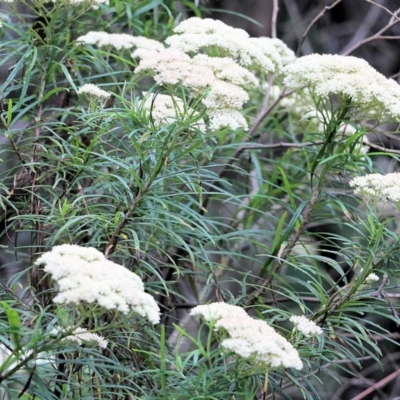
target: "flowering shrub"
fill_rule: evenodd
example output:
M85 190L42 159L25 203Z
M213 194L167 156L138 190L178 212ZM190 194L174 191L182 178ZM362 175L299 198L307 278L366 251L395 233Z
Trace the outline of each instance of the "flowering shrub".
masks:
M4 272L10 265L21 267L5 280L0 296L0 397L6 399L271 399L331 399L350 375L363 376L368 362L376 365L399 344L392 332L397 322L399 230L397 224L399 208L399 173L378 171L377 156L390 156L396 163L399 152L373 140L374 136L397 133L400 120L400 86L361 58L350 55L314 54L299 56L272 32L272 37L252 37L245 31L211 18L201 18L201 2L181 1L197 16L186 19L174 1L51 1L35 0L27 4L7 0L1 20L1 68L7 72L1 86L0 121L4 134L0 142L4 167L0 171L0 205L3 211L1 261ZM278 2L273 2L273 21L277 20ZM358 400L370 393L359 391Z

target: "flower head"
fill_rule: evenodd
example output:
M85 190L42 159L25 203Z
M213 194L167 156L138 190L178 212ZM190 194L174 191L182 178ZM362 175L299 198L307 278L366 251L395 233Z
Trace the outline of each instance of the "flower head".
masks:
M379 281L379 277L375 273L371 273L366 277L365 282L365 283L370 284L374 283L375 282Z
M154 125L157 127L174 122L183 116L186 115L193 117L198 116L198 113L189 107L185 107L184 103L181 99L162 94L158 94L153 96L146 96L142 102L142 107L146 110L146 114L150 116L153 120ZM192 126L203 132L205 131L205 126L204 122L201 118Z
M112 93L103 90L96 85L94 84L86 84L84 85L78 89L77 93L80 94L84 94L89 97L92 98L97 98L101 100L102 101L104 101L110 98L111 94Z
M355 187L355 194L367 201L376 200L378 199L384 201L390 201L400 204L400 173L390 173L385 175L379 174L370 174L363 176L353 178L349 183L350 187Z
M126 49L131 49L135 47L138 49L144 49L148 51L155 50L161 50L165 47L159 42L155 40L140 36L133 36L128 34L122 33L109 33L102 31L90 31L87 33L77 38L76 42L85 44L94 45L100 47L112 47L117 50Z
M206 18L204 19L194 17L180 23L174 30L175 34L166 39L166 43L172 47L189 54L195 54L203 51L209 55L218 55L231 58L244 67L251 69L261 69L266 73L279 73L282 68L284 63L283 58L287 61L290 57L290 51L285 44L277 39L273 40L269 40L265 38L250 38L248 34L244 30L231 27L220 21Z
M84 328L75 328L71 334L63 338L60 342L69 343L74 343L80 346L80 345L89 343L94 344L103 349L107 348L108 341L101 336L94 333L89 332ZM50 332L51 335L57 335L61 332L62 333L71 330L71 327L68 327L64 329L58 328L53 328Z
M297 350L282 336L264 321L252 319L242 308L222 303L211 303L213 304L199 306L195 307L190 314L194 316L200 316L207 322L213 322L216 331L222 330L230 336L221 342L221 346L225 351L234 353L255 366L265 369L289 368L302 369L303 366Z
M200 305L195 307L191 310L190 315L202 317L205 321L209 322L213 321L217 321L224 318L245 318L249 317L243 308L225 303L221 302L217 302L206 305Z
M378 115L385 114L400 121L400 86L393 80L385 77L377 71L364 60L353 56L327 55L312 54L298 59L284 68L285 79L283 84L290 89L299 89L305 86L313 93L325 98L334 93L342 98L351 99L352 104L356 104L366 109L369 115Z
M237 84L255 84L257 81L253 74L236 64L233 60L225 58L214 59L205 55L198 55L193 58L179 50L171 48L155 52L145 54L134 73L146 72L153 75L155 82L160 85L175 85L180 84L189 90L193 97L203 96L202 101L206 108L206 114L209 118L210 122L209 126L215 130L227 126L236 129L241 127L247 129L247 122L239 111L248 100L250 96ZM231 67L231 72L223 71L222 65Z
M53 248L50 252L45 253L35 262L35 266L44 265L44 271L50 274L57 283L59 293L54 297L54 302L61 304L76 304L82 301L89 303L95 302L107 309L116 309L124 313L132 310L153 323L159 323L159 310L157 304L152 296L144 292L144 285L139 276L124 267L106 259L102 253L93 248L64 244Z
M295 327L295 329L302 333L303 335L307 337L311 337L323 334L323 330L312 321L308 319L304 316L296 316L294 315L290 317L289 321L293 323Z

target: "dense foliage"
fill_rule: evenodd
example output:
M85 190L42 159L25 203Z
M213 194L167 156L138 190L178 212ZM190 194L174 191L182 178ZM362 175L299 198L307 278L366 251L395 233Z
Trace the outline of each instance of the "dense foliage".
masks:
M1 15L1 67L8 72L1 85L0 122L2 128L0 181L2 285L0 309L0 399L324 399L340 398L340 383L375 365L380 367L383 356L397 349L398 297L400 174L380 170L375 160L384 156L396 165L399 153L368 141L368 134L397 134L400 120L400 87L361 59L348 55L309 55L300 57L275 35L278 0L274 2L271 38L253 38L246 32L205 16L200 2L163 0L154 1L36 0L27 3L9 0ZM381 388L359 389L358 400ZM391 25L400 19L388 10Z

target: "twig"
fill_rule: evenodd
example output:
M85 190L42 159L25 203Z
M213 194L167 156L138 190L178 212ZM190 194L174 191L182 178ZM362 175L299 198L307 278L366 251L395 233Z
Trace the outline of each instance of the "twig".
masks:
M367 146L374 149L383 151L388 153L399 154L400 154L400 150L390 149L387 148L373 143L368 143Z
M351 39L343 49L342 52L356 44L361 40L365 39L365 38L371 31L376 22L379 18L381 14L381 10L375 7L371 7L369 11L362 24L361 23Z
M271 22L271 36L272 38L276 38L277 36L277 18L279 10L279 6L278 1L280 0L273 0L273 6Z
M110 254L114 252L118 237L120 234L139 203L147 192L150 186L145 186L138 194L133 202L129 208L125 213L123 218L117 226L110 238L104 252L104 255L107 259Z
M351 399L352 400L361 400L363 399L370 394L379 389L383 387L396 378L400 375L400 370L396 370L391 374L386 377L380 381L376 383L361 393Z
M241 151L248 150L276 149L281 148L301 148L308 147L325 143L324 139L319 141L307 142L302 143L280 142L270 144L248 143L240 146ZM386 147L370 142L369 141L366 145L371 148L389 153L400 154L400 150L390 149ZM396 138L396 140L400 140L400 138ZM384 134L387 136L389 134Z
M304 26L308 19L308 15L305 17L299 8L297 1L289 0L282 0L286 8L290 21L298 21L305 22L300 25L296 23L291 23L290 27L292 31L293 39L296 40L300 37L304 31ZM314 53L313 48L310 42L309 38L306 38L302 46L304 54L309 54Z
M399 316L394 307L391 300L390 299L385 292L382 292L382 294L389 306L391 310L393 318L396 320L396 322L395 322L397 327L399 327L399 323L397 322L398 320L399 322Z
M398 36L394 37L390 36L383 36L382 34L400 22L400 18L397 17L400 11L400 9L398 9L393 13L386 9L392 16L389 22L384 27L374 34L365 39L360 41L349 49L343 52L342 55L349 55L353 53L358 49L364 45L373 41L384 39L392 39L390 38L398 39ZM376 4L369 0L368 1L376 5Z
M247 142L251 139L256 130L264 119L278 104L284 97L291 95L295 91L286 91L284 90L278 97L269 107L266 101L256 118L253 124L249 130L247 134L242 140L240 145L234 152L227 162L223 165L217 173L218 177L221 178L226 174L229 167L232 166L242 152L246 150L246 146ZM207 192L204 196L202 205L199 211L200 215L204 213L207 207L211 195ZM217 179L210 183L211 186L217 183ZM269 98L269 93L268 89L265 98Z
M400 293L386 293L385 291L385 295L389 298L400 298Z
M374 5L375 6L382 9L392 16L392 19L400 19L397 17L397 13L400 11L398 10L394 11L396 12L391 12L388 8L380 4L379 4L372 0L364 0L367 2Z
M303 219L300 226L293 237L285 248L282 255L279 258L271 272L261 285L249 298L246 302L246 306L251 305L255 299L257 299L270 284L281 267L282 265L282 261L286 260L295 246L299 239L301 235L304 231L308 223L311 216L311 213L315 206L318 200L321 191L321 187L317 187L313 193L309 203L302 214L303 215Z
M309 142L300 143L280 142L270 144L248 143L246 145L240 146L245 150L269 149L286 148L301 148L308 147L322 144L326 141L323 140L319 140L321 141Z
M308 34L311 29L316 23L318 20L322 18L327 11L332 9L333 8L343 0L337 0L329 6L325 6L323 10L316 16L308 26L303 34L300 39L298 48L296 54L297 57L300 56L301 49Z
M382 297L382 291L387 282L388 278L387 274L386 276L385 274L382 279L382 281L376 292L375 292L370 296L375 297Z
M310 377L315 377L315 376L320 369L326 369L333 364L332 362L328 362L317 369L302 377L299 377L299 379L306 379ZM334 365L341 364L353 363L353 360L347 359L343 359L341 360L337 360ZM363 361L372 359L372 356L364 356L355 358L359 361ZM281 386L281 389L286 389L292 386L293 386L293 382L289 382ZM272 399L274 395L275 394L271 393L265 398L268 400L268 399Z

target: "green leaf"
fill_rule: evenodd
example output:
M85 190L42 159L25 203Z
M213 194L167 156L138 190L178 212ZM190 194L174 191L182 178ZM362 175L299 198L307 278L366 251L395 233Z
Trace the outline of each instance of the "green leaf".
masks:
M4 309L6 313L10 331L12 339L13 339L14 347L15 350L19 351L22 349L21 342L21 325L20 320L18 314L18 312L10 307L7 302L3 301L0 302L1 305Z

